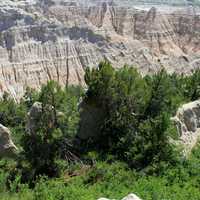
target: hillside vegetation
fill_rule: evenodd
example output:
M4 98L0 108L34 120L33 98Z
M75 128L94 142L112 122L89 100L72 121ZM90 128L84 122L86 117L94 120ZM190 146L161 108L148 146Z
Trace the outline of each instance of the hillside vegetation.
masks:
M95 69L86 68L85 80L87 87L87 92L77 86L67 86L62 88L53 80L42 86L40 93L28 87L25 94L18 105L5 93L0 103L0 123L10 128L13 134L12 136L15 143L19 147L19 152L15 159L0 159L0 199L41 200L61 200L65 199L74 200L93 200L103 197L114 199L119 199L132 192L145 200L162 200L166 199L181 200L189 199L194 200L200 199L200 148L198 144L188 158L184 157L181 153L183 147L174 145L170 139L177 140L179 136L170 118L175 115L177 108L184 103L196 100L200 97L200 70L195 71L189 76L185 76L173 74L167 74L164 69L153 75L141 76L136 69L126 66L116 71L109 62L103 62ZM80 127L81 120L80 115L81 110L79 106L80 100L85 103L99 108L104 114L100 124L98 134L94 133L88 140L82 140L77 137ZM36 101L41 102L42 108L42 113L38 120L37 130L32 135L26 130L27 113Z

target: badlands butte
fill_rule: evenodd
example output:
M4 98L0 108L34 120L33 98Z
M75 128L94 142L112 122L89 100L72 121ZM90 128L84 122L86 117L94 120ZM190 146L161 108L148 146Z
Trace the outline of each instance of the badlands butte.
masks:
M124 6L113 1L96 1L95 4L82 4L77 1L72 2L60 1L41 1L29 0L20 1L2 0L0 3L0 94L6 91L16 99L22 96L27 86L38 89L44 83L51 79L58 81L61 85L70 84L79 84L84 85L84 72L86 67L96 67L100 61L105 59L109 61L116 67L120 67L126 64L136 67L144 74L149 73L154 73L163 67L170 73L190 73L192 70L200 67L200 11L199 7L187 6L180 6L174 7L165 5L167 9L162 8L162 6L151 5L147 8L137 3L137 6Z

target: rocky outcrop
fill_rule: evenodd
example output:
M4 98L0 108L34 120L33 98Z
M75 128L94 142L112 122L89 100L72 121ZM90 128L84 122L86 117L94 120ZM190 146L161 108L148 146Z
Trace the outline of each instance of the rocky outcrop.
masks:
M200 138L200 100L196 100L198 101L191 102L187 104L182 105L178 110L175 117L172 118L172 119L175 123L177 127L178 132L180 137L180 141L183 145L184 149L184 151L186 154L191 151L192 147L193 148Z
M11 157L15 156L16 152L17 152L17 148L13 142L11 138L11 134L10 130L6 127L0 124L0 157Z
M46 0L44 1L31 0L17 1L6 0L0 2L0 18L2 19L0 23L0 96L5 90L17 99L21 97L26 87L29 86L38 89L44 83L49 80L53 79L57 81L62 85L69 84L77 84L84 85L83 79L85 67L89 66L94 68L102 59L107 59L117 67L127 64L135 66L143 73L152 73L164 66L169 72L188 73L192 69L200 67L200 50L199 46L200 36L200 18L196 10L183 8L179 11L172 12L168 13L159 11L156 7L147 10L137 9L130 7L116 6L115 1L107 1L86 6L77 1L76 3L63 1Z
M54 107L50 105L45 105L43 106L41 102L35 102L31 107L28 113L27 114L26 131L29 134L34 135L38 130L41 126L42 125L41 122L43 114L48 112L52 114L54 112L53 109ZM64 117L64 113L60 111L56 111L56 118L59 119L63 118ZM55 121L55 116L52 115L51 117L52 117L51 119ZM44 111L45 108L45 113Z
M30 109L30 110L27 115L27 120L26 129L27 133L32 135L35 134L39 127L40 120L42 113L42 103L39 102L35 102Z
M129 195L123 198L122 200L141 200L139 197L134 194L129 194ZM97 199L100 200L110 200L106 198L99 198L101 199Z
M141 200L139 197L134 194L129 194L129 195L123 198L122 200Z
M104 198L100 198L97 200L108 200L110 199Z

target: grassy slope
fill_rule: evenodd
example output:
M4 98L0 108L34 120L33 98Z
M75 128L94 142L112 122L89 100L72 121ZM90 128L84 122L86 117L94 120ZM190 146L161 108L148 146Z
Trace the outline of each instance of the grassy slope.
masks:
M200 147L193 152L189 161L178 167L170 169L161 176L160 177L152 176L146 176L130 170L125 164L119 162L115 162L111 164L99 161L95 167L73 171L76 172L80 172L78 176L69 177L66 173L62 178L58 179L45 180L45 178L41 178L36 185L35 189L31 190L25 185L18 186L17 181L12 184L11 193L6 192L5 185L5 173L1 173L0 181L1 189L0 187L1 196L0 200L27 200L31 199L38 200L94 200L100 197L105 197L113 199L120 199L130 193L134 193L145 200L184 200L188 199L195 200L200 200L200 173L199 175L200 167ZM15 192L17 187L18 193Z

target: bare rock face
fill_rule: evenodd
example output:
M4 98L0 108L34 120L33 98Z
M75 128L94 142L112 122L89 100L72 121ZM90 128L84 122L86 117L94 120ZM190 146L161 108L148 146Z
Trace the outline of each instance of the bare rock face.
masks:
M200 100L196 100L198 101L191 102L180 107L177 112L175 117L172 118L172 119L175 123L180 136L180 140L184 147L184 151L186 154L191 151L192 147L193 148L200 138Z
M168 13L160 11L154 7L149 10L136 9L132 7L118 6L112 1L105 1L87 6L79 3L80 1L73 2L49 0L31 0L17 1L5 0L0 2L0 18L2 19L0 23L0 95L5 91L11 94L14 98L19 99L24 92L27 86L38 89L44 83L52 79L58 81L61 85L70 84L77 84L84 85L84 71L86 66L95 67L101 60L106 59L112 63L115 67L120 67L126 64L132 65L138 68L143 74L155 72L164 66L170 72L187 73L196 68L200 67L200 17L199 12L194 9L188 9L183 7L181 10Z
M17 148L14 144L11 138L11 134L10 130L6 127L0 124L0 157L13 157L15 154L17 150Z

